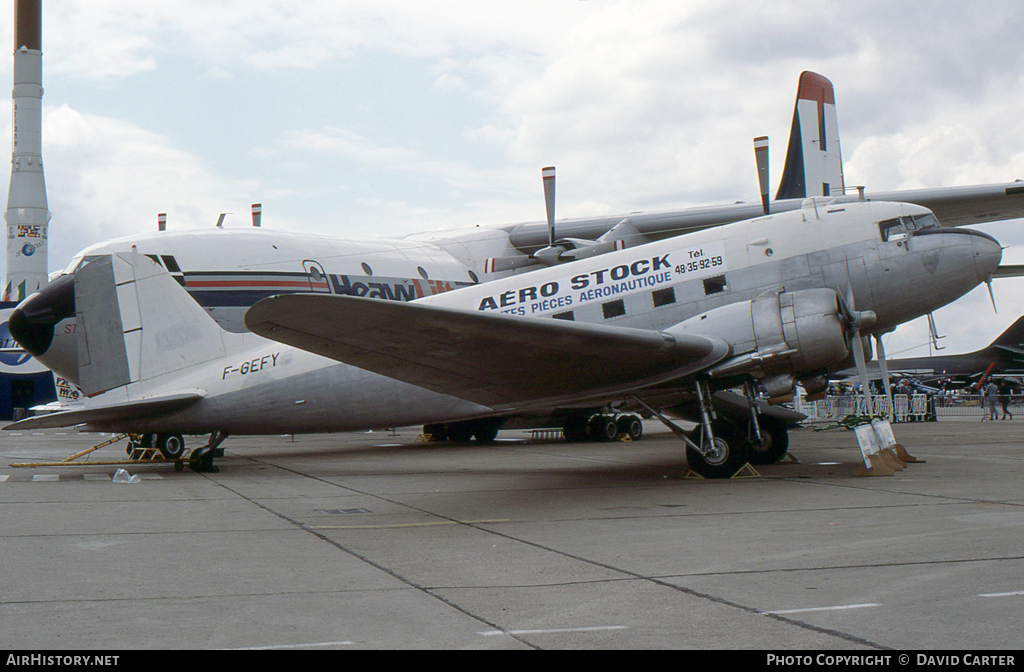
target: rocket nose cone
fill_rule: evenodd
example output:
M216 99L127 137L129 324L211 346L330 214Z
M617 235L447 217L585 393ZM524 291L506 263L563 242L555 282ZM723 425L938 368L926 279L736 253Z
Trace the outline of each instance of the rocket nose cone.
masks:
M42 290L23 301L12 313L8 321L8 328L11 335L29 354L38 357L46 353L52 343L55 325L64 319L75 316L74 278L70 275L61 276Z

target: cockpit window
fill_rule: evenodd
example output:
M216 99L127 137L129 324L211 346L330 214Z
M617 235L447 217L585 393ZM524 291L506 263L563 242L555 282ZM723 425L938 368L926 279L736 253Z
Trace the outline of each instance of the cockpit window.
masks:
M69 275L75 273L80 267L101 255L89 255L87 256L77 256L73 258L60 274L62 275Z
M938 228L940 225L936 217L930 213L927 214L908 216L881 221L879 227L882 240L886 242L892 239L902 239L907 234L911 234L915 231L925 229Z
M902 225L900 219L896 218L896 219L885 220L879 223L881 237L883 242L887 242L892 237L905 233Z
M932 213L921 215L915 215L914 218L918 229L940 228L940 223Z

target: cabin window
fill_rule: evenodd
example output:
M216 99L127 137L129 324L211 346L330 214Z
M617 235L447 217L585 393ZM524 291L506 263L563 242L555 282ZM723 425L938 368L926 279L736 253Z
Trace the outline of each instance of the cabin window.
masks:
M417 267L417 270L420 276L424 279L428 279L428 274L426 270L422 267Z
M656 290L652 292L653 304L655 308L676 303L675 289L672 287Z
M552 315L552 318L571 321L575 321L574 311L567 311L558 313Z
M372 268L366 263L364 262L360 264L363 271L367 276L373 276L373 272Z
M474 271L470 270L468 270L468 274L470 278L474 284L479 284L479 279L477 275Z
M724 292L728 287L725 275L720 275L707 278L703 281L705 295L709 295Z
M624 300L620 299L602 304L602 310L605 319L610 319L616 317L621 316L626 314L624 303Z

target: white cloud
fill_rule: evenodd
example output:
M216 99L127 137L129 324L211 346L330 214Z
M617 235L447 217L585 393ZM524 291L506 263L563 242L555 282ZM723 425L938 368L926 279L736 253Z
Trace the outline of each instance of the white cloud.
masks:
M199 158L171 145L166 139L120 120L82 114L66 105L44 112L46 175L50 211L51 267L59 267L81 248L104 239L156 230L156 214L167 212L170 226L177 228L212 226L224 201L246 201L254 185L217 176L211 173Z

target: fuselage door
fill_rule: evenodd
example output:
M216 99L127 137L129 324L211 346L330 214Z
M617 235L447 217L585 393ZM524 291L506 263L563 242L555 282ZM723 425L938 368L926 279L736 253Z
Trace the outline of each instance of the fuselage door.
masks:
M310 291L322 293L331 293L330 281L323 267L319 262L311 260L306 260L302 262L310 285Z

